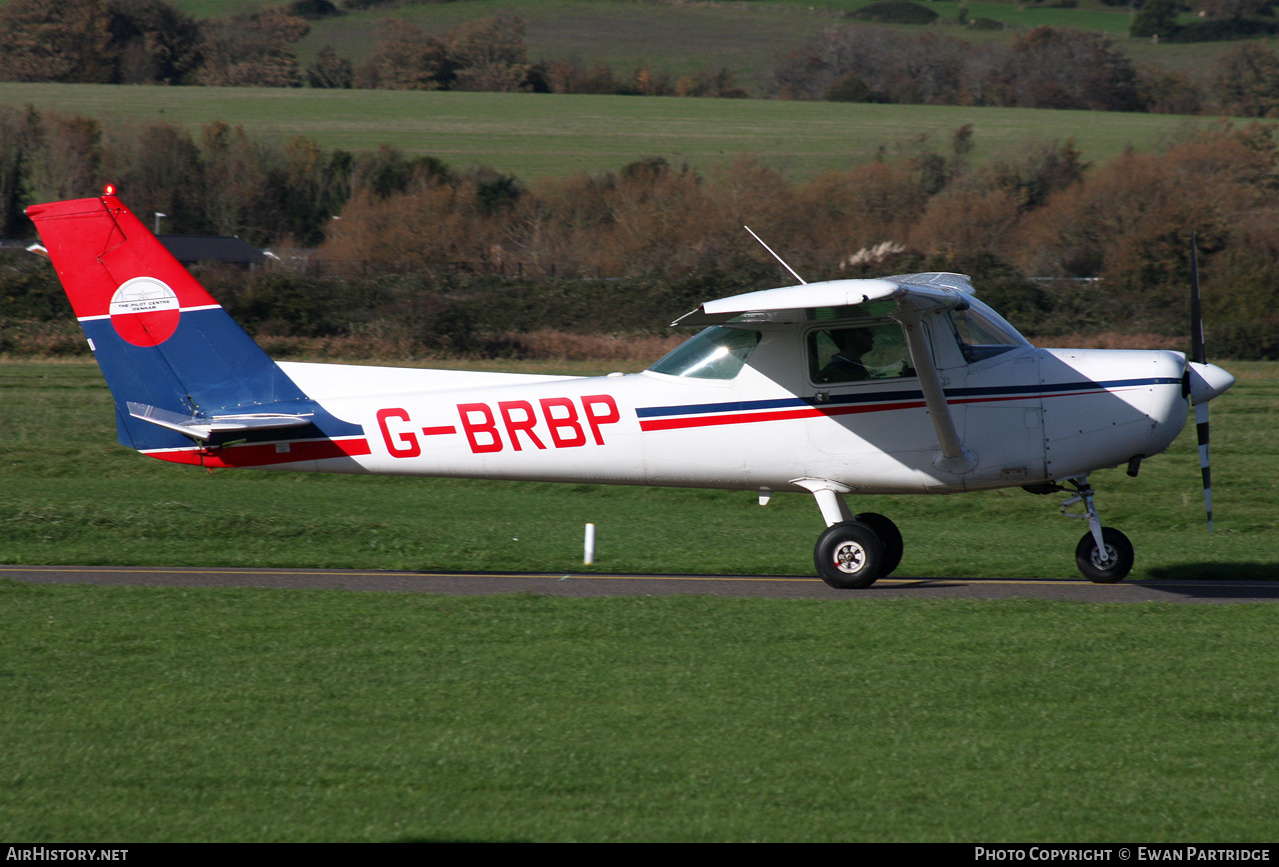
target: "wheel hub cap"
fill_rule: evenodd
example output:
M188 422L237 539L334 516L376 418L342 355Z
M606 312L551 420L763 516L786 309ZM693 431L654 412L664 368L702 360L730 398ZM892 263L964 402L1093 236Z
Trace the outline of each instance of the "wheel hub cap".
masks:
M1093 566L1099 569L1106 569L1115 563L1117 555L1115 549L1112 545L1106 545L1103 551L1094 547L1090 558Z
M834 564L839 571L849 574L856 574L864 568L866 561L865 551L862 546L852 542L844 542L835 549Z

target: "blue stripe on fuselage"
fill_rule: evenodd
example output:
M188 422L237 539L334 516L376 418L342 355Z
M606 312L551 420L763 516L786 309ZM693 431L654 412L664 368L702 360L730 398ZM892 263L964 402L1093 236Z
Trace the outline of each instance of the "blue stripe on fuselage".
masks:
M852 394L831 394L827 399L819 401L815 398L792 398L636 408L638 418L727 413L794 407L811 407L828 408L834 406L864 403L923 400L922 390L903 390L863 392ZM945 389L947 399L1023 397L1027 399L1076 392L1090 392L1156 385L1180 384L1180 378L1163 377L1129 379L1098 382L1087 380L1065 383L1037 384L1033 386L1017 385Z

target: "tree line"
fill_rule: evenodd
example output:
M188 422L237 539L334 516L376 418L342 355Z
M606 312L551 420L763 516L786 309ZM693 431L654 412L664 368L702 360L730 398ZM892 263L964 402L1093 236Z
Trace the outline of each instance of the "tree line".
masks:
M665 324L702 301L793 281L740 227L750 225L808 281L943 269L971 274L982 296L1029 334L1052 338L1106 331L1162 335L1175 341L1187 332L1190 235L1198 236L1207 315L1221 356L1279 358L1279 149L1270 126L1205 123L1157 153L1129 152L1106 164L1090 165L1070 142L1032 142L989 163L972 164L973 128L964 125L945 137L918 137L893 145L876 162L799 181L746 156L701 173L654 157L608 172L526 181L485 168L460 171L433 157L409 157L389 147L361 154L325 150L306 137L273 146L219 122L193 136L169 125L109 131L92 119L46 115L30 108L0 110L0 201L7 235L31 233L21 209L31 202L97 194L110 178L136 214L164 213L166 232L233 234L274 247L280 263L255 275L205 267L201 277L256 334L284 338L367 338L418 351L519 353L532 332L554 328L606 333L664 333ZM0 272L0 319L28 322L70 318L48 265L24 254L4 257Z
M409 22L388 21L379 38L378 56L357 69L327 46L309 69L300 67L293 46L310 31L309 19L337 14L340 10L327 0L303 0L224 18L197 21L163 0L13 0L0 11L0 80L92 83L292 87L352 87L358 79L361 86L426 86L465 89L501 89L524 77L522 21L505 15L454 28L443 38L426 37ZM421 66L413 72L396 66Z
M196 21L163 0L11 0L0 12L0 80L183 85L409 89L724 97L748 97L733 69L719 68L676 76L646 64L619 73L606 63L585 64L573 59L529 59L522 20L508 12L460 24L440 36L427 34L406 19L388 19L377 29L371 54L358 64L325 45L310 66L301 67L293 47L311 29L308 21L344 12L329 0L303 0L220 19ZM794 99L1238 115L1263 118L1279 114L1279 55L1262 42L1239 42L1219 52L1199 79L1132 60L1107 36L1094 32L1039 26L1010 41L970 41L930 27L920 34L861 23L829 31L780 59L763 95ZM1272 0L1209 0L1203 22L1231 35L1263 26L1279 29L1270 13ZM1145 36L1170 38L1192 26L1176 24L1176 0L1145 0L1133 28ZM887 1L859 11L859 16L877 7L937 14L917 4ZM346 0L346 7L363 8L362 0Z
M673 77L643 66L622 77L605 64L586 67L574 60L529 61L522 19L507 12L460 24L440 36L426 34L409 20L388 18L377 29L372 54L359 64L339 56L331 46L321 48L313 65L302 67L293 48L310 30L309 20L343 14L330 0L295 0L290 4L198 22L163 0L11 0L0 12L0 80L89 83L231 86L410 89L513 92L616 93L695 96L746 96L727 69ZM348 8L369 5L347 1Z
M873 26L856 26L828 32L780 60L774 75L775 94L781 98L909 104L959 105L1271 117L1279 114L1279 54L1261 42L1239 42L1217 52L1203 75L1197 79L1150 64L1136 64L1108 37L1097 32L1039 27L1019 35L1010 42L975 43L931 30L919 35Z

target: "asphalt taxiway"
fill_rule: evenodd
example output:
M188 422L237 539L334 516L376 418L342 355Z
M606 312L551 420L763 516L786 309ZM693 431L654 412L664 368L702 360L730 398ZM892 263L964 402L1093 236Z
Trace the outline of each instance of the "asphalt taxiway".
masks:
M375 571L316 569L191 568L0 565L0 578L31 583L187 587L248 587L391 592L422 592L453 595L486 595L520 593L578 597L638 596L685 594L732 597L862 600L902 598L927 599L1002 599L1019 598L1111 603L1129 602L1232 603L1279 601L1279 582L1248 580L1141 580L1102 585L1076 580L916 577L890 577L864 590L836 591L814 576L793 576L404 571Z

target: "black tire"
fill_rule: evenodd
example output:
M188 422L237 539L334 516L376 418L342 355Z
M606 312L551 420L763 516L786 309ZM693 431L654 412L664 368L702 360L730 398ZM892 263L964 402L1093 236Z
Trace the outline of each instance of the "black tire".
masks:
M856 521L869 527L878 537L883 545L885 557L881 577L886 577L892 574L900 564L904 551L904 545L903 538L897 526L888 517L875 513L864 513L854 516Z
M871 586L883 573L885 559L884 546L880 539L870 527L857 522L842 522L833 525L821 534L814 549L814 560L818 574L827 584L837 589L861 589Z
M1076 563L1082 574L1094 583L1117 583L1127 576L1133 567L1135 558L1133 547L1129 539L1121 532L1113 528L1102 527L1102 535L1107 557L1103 561L1091 532L1085 534L1078 544L1076 551Z

